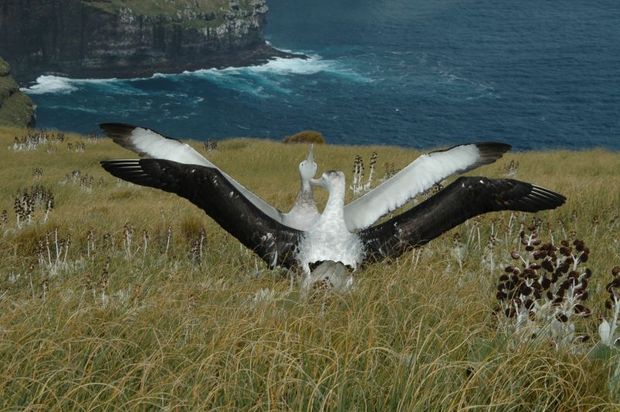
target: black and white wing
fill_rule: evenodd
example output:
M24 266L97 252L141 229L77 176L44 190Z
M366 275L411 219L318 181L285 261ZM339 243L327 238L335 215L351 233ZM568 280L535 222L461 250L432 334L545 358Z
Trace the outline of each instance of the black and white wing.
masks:
M471 218L488 212L506 210L532 212L557 208L565 202L566 198L559 194L532 184L510 179L490 179L482 177L460 177L446 188L422 203L382 224L360 231L359 234L366 247L365 261L370 262L389 257L397 257L410 248L422 245Z
M435 184L456 173L462 173L495 161L511 148L507 143L483 143L460 145L441 151L437 151L422 155L399 172L369 192L347 204L344 209L344 216L348 230L353 231L366 228L376 222L379 218L403 205L412 198L431 188Z
M111 174L124 180L144 186L154 187L183 197L202 209L225 230L254 252L272 267L280 266L289 268L296 265L295 254L298 242L302 232L281 224L270 217L257 207L217 169L198 165L190 165L162 159L132 159L128 160L101 161L102 167Z
M157 132L150 129L122 123L104 123L99 126L115 143L137 154L142 158L151 158L171 160L179 163L200 165L208 167L216 168L216 166L197 151L189 145L171 137L167 137Z
M99 126L114 142L127 149L132 151L143 158L162 159L168 160L183 164L204 166L220 170L223 176L240 192L251 202L265 214L278 222L283 223L283 214L277 209L250 191L207 159L197 151L187 144L173 138L167 137L150 129L122 123L104 123Z

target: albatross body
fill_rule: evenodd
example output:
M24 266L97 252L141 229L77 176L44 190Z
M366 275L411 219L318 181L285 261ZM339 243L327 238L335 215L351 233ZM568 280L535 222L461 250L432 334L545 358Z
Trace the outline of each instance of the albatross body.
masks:
M311 182L315 185L322 186L328 189L329 196L323 212L313 225L305 231L299 243L299 250L297 259L304 272L309 273L311 265L324 261L330 261L339 262L354 269L363 259L364 246L358 235L347 228L344 212L344 199L346 190L344 173L335 171L323 174L322 178Z
M327 261L337 262L355 269L361 265L399 256L407 250L424 244L472 217L492 211L508 210L530 212L556 208L565 202L564 196L531 184L511 179L490 179L482 177L460 177L442 191L411 209L381 224L356 231L348 229L344 212L345 178L343 173L334 171L323 173L320 179L312 180L313 185L325 187L330 194L323 212L309 229L299 230L274 219L262 211L217 168L185 164L163 159L106 160L100 164L113 175L133 183L158 188L184 197L202 209L224 229L259 256L271 267L300 268L309 276L313 267Z
M435 184L454 174L460 174L495 161L510 149L510 145L499 143L475 143L455 146L447 149L423 154L399 172L362 196L345 205L342 212L347 229L352 232L369 227L383 216L402 206L411 199L429 189ZM144 158L169 160L190 166L197 165L221 170L190 146L180 141L163 135L150 129L121 123L107 123L99 125L114 142ZM320 215L316 205L310 180L316 175L317 167L311 146L306 159L299 164L301 189L291 210L287 213L283 213L243 186L222 170L222 174L237 190L266 215L280 223L299 230L308 230L316 221Z

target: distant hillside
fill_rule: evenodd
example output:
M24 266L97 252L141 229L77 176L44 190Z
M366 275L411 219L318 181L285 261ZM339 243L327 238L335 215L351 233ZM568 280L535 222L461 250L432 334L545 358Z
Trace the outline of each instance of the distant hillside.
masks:
M131 77L151 75L156 72L174 72L209 67L238 66L262 62L271 57L286 55L266 45L263 34L267 10L266 0L31 0L27 2L19 0L6 0L0 10L0 53L15 68L20 80L32 80L42 73L62 74L74 77Z
M22 127L29 126L34 124L34 108L31 99L20 91L17 83L10 74L10 67L7 62L0 58L0 126L17 126Z

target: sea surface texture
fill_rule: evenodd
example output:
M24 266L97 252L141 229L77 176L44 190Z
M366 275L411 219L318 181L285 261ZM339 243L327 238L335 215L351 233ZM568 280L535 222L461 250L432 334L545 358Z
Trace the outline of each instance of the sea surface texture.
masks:
M274 47L307 54L309 59L275 60L263 66L205 70L140 79L77 80L44 75L26 89L38 106L38 127L95 133L100 122L121 121L151 127L170 136L205 140L237 136L253 136L277 139L304 129L320 130L331 144L385 144L424 148L449 145L467 141L495 140L512 144L517 149L586 148L601 147L620 151L620 0L527 0L515 1L453 0L271 0L267 37Z

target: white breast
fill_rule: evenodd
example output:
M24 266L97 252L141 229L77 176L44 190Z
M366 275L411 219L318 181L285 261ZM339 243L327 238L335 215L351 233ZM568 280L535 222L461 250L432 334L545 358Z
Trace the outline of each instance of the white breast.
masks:
M309 264L316 262L329 260L342 263L356 269L358 264L362 261L363 255L363 247L362 243L357 235L348 231L342 213L342 209L338 210L330 210L326 209L319 219L307 230L299 244L299 249L298 260L300 265L308 275L310 272Z

